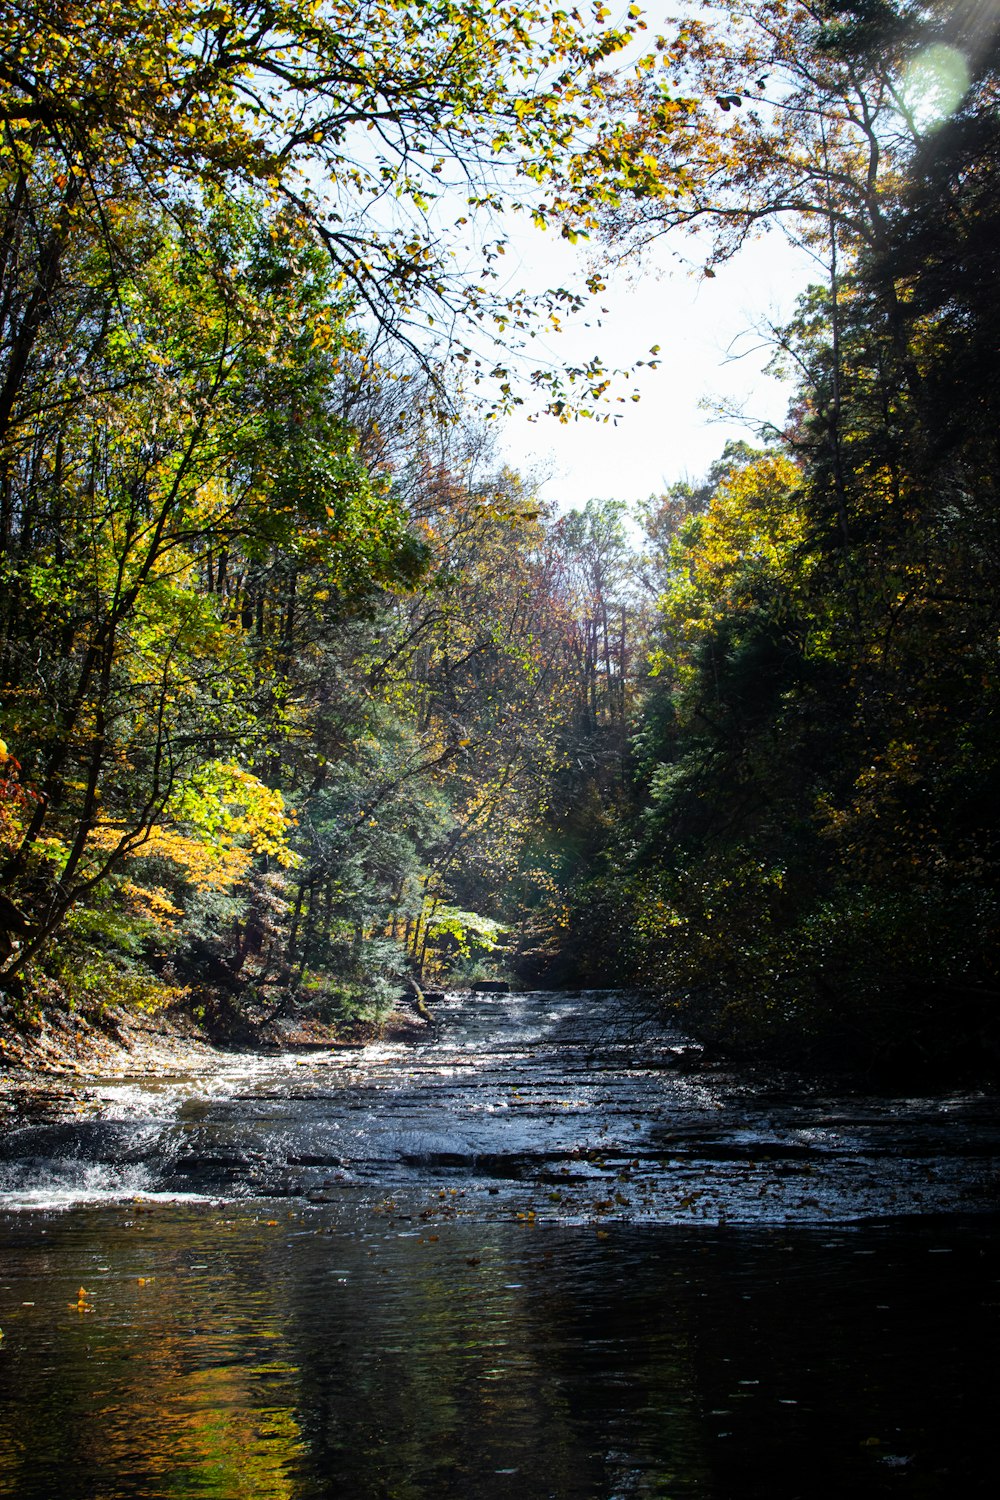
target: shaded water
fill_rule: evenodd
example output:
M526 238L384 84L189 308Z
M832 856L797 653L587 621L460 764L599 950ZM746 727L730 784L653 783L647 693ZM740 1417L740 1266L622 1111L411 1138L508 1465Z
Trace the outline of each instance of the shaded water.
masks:
M78 1498L217 1496L224 1500L425 1497L792 1497L842 1494L946 1496L993 1492L1000 1279L992 1213L1000 1135L989 1099L973 1096L900 1101L841 1099L697 1069L692 1049L616 999L594 995L453 998L428 1044L299 1057L230 1059L202 1079L92 1080L80 1113L7 1132L0 1172L0 1496Z

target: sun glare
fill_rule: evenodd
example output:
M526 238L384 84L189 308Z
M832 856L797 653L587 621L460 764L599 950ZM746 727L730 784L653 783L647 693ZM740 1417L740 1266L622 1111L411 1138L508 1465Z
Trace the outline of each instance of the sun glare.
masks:
M922 129L932 129L941 124L956 110L969 86L969 67L965 56L955 48L942 44L937 44L924 49L909 65L905 75L904 95L916 125Z

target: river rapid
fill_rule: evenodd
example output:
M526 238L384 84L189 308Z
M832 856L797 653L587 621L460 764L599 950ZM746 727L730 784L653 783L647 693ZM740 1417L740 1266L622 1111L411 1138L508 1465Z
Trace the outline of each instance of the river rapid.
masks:
M807 1081L706 1067L698 1049L628 996L596 993L449 996L425 1041L272 1056L223 1055L197 1076L85 1078L74 1099L6 1129L0 1154L0 1496L72 1500L213 1496L225 1500L420 1500L450 1496L505 1500L615 1500L619 1497L757 1497L994 1494L1000 1275L995 1233L1000 1133L995 1099L977 1092L910 1099L831 1095Z

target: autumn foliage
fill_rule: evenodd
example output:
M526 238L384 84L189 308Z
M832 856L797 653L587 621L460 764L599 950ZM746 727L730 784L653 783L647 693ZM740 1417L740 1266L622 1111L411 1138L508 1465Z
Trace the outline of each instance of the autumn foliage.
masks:
M391 1005L404 977L465 979L501 972L538 983L644 983L722 1039L842 1060L970 1067L997 1054L998 738L997 247L1000 243L997 25L988 7L870 0L782 0L688 7L641 51L642 13L476 3L51 3L24 0L0 17L0 984L10 1004L174 1001L264 1015L288 1006L333 1016ZM597 358L559 369L530 353L603 287L609 266L665 238L714 277L752 235L784 231L808 249L817 273L789 326L768 331L793 397L785 426L728 448L703 482L559 515L493 455L469 396L487 393L492 417L528 398L562 420L609 400L612 377ZM593 243L581 284L529 294L506 284L504 214Z

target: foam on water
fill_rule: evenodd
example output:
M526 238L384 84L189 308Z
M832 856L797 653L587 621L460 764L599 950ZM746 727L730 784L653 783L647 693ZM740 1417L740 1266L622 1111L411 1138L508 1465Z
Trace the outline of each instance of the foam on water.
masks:
M701 1062L701 1050L638 1007L597 995L559 998L538 995L451 997L436 1008L436 1024L415 1047L390 1042L357 1049L210 1058L203 1072L149 1079L94 1077L63 1115L29 1120L0 1139L0 1206L54 1207L116 1201L146 1194L214 1201L275 1197L311 1199L349 1184L360 1202L405 1189L418 1194L463 1179L469 1214L513 1213L568 1222L787 1224L993 1209L1000 1170L1000 1130L986 1100L829 1099L787 1080L748 1077Z
M118 1163L83 1161L73 1157L51 1159L43 1164L32 1162L5 1164L0 1169L0 1210L63 1210L80 1206L94 1206L138 1199L145 1201L205 1201L204 1195L169 1193L158 1190L150 1166L144 1163Z

